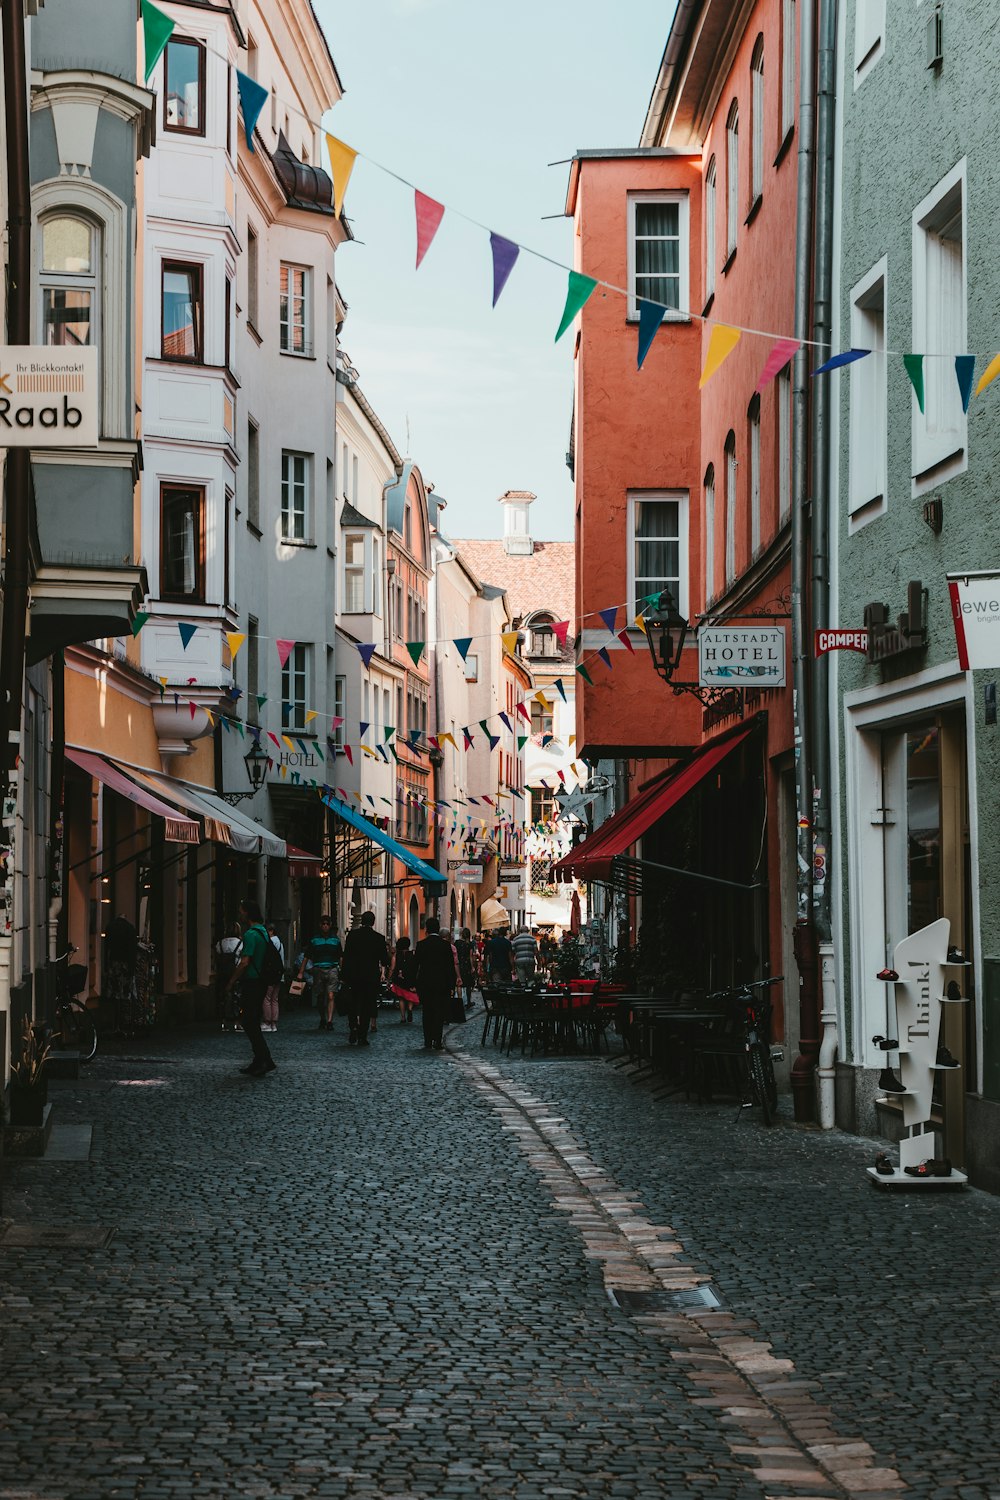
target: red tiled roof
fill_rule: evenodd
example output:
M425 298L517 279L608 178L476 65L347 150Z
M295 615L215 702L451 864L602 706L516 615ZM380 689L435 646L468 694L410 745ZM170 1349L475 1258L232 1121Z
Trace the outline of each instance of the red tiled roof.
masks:
M575 543L535 541L532 555L508 555L501 540L468 539L462 540L449 539L472 574L482 582L504 588L514 616L524 617L538 610L551 610L558 620L574 620L575 567Z

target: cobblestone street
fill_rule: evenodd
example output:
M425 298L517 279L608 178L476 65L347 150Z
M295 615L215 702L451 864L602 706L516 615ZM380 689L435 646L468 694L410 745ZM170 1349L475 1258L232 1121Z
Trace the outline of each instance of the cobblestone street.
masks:
M85 1500L121 1496L633 1497L906 1495L963 1500L1000 1495L1000 1449L995 1432L1000 1289L995 1272L1000 1202L976 1192L926 1197L876 1194L864 1175L872 1143L734 1116L734 1107L653 1099L607 1059L510 1058L479 1046L480 1023L451 1029L445 1054L419 1052L420 1025L403 1028L386 1012L368 1050L348 1048L342 1019L331 1037L299 1012L270 1040L279 1070L261 1081L238 1074L250 1052L242 1038L195 1031L151 1038L50 1088L60 1126L93 1124L90 1159L5 1163L0 1275L0 1495L6 1500ZM19 1248L11 1225L113 1230L104 1248ZM706 1306L691 1294L708 1285L720 1305Z

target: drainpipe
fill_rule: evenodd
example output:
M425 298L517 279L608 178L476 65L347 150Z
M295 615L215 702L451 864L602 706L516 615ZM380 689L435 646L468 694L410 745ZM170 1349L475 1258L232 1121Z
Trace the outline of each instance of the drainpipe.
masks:
M809 565L809 384L808 365L810 356L802 346L795 356L793 368L793 434L794 476L791 550L794 758L796 802L796 922L792 939L799 976L799 1053L792 1066L791 1081L796 1121L808 1121L814 1116L813 1071L819 1051L816 932L812 916L813 823L813 786L809 689L810 637L806 595ZM804 343L810 336L809 313L812 262L815 173L814 137L815 23L813 3L797 6L800 17L800 53L797 200L795 263L795 337Z
M823 877L814 883L813 906L821 979L821 1043L819 1055L819 1115L822 1128L833 1128L835 1109L835 1063L838 1039L834 955L831 918L831 837L830 657L825 654L812 664L812 746L814 781L814 853L823 852ZM817 118L815 262L813 304L813 338L828 346L832 339L832 250L833 234L837 0L820 0L818 10L816 114ZM814 630L829 627L831 529L830 478L831 443L829 381L820 378L812 393L813 514L812 519L812 616Z

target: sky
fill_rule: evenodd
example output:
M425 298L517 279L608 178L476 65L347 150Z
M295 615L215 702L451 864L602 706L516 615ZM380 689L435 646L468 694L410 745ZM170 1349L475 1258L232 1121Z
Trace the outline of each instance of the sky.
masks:
M572 224L563 216L570 158L580 148L636 146L674 11L674 0L628 0L616 9L595 0L508 0L502 8L481 0L314 0L344 87L344 98L325 118L330 131L373 160L357 160L344 207L358 241L337 251L337 282L349 309L340 342L359 373L362 388L401 451L409 455L448 504L442 527L450 536L497 536L502 522L498 498L507 489L533 490L532 533L538 539L569 539L572 534L572 484L565 464L572 405L572 334L553 343L566 294L566 272L522 252L496 308L492 309L492 265L488 229L571 266L573 257ZM376 168L374 161L487 228L479 228L448 212L418 271L412 190Z

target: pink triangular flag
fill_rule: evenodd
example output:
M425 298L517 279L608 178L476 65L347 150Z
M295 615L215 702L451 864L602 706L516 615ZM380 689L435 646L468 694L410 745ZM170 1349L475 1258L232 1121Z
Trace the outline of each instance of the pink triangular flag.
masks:
M788 338L778 338L773 346L766 361L755 389L758 395L769 384L800 348L800 340Z
M415 203L417 242L416 267L419 267L437 232L445 211L444 205L415 189Z
M553 622L552 627L553 631L557 638L560 649L566 649L568 631L571 621L563 621L561 622Z
M296 644L295 640L276 639L275 643L280 664L283 668L287 662L292 650Z

